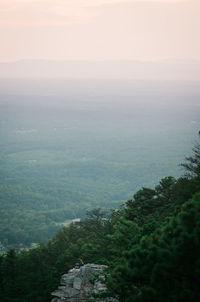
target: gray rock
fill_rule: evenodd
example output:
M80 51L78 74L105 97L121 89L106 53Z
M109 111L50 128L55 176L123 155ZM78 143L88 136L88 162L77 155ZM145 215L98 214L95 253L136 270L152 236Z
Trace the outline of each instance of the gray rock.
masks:
M63 285L69 284L69 285L73 284L73 282L74 276L69 274L64 274L61 278L60 284L61 283Z
M73 283L73 288L78 289L76 290L80 290L81 289L81 285L83 280L79 277L75 277Z
M58 302L60 300L56 298L54 298L50 301L53 302Z
M69 298L72 297L70 298L80 295L80 291L74 288L72 288L66 287L63 291L63 295L65 298Z
M55 290L55 291L50 294L57 297L63 297L63 291L58 289L59 290ZM53 298L52 302L54 300Z
M66 274L61 277L61 286L58 287L58 289L51 293L54 297L51 302L86 302L90 300L98 302L119 302L115 299L111 298L97 298L93 297L93 294L97 294L105 292L107 291L106 285L102 283L105 279L104 272L107 266L103 265L91 264L87 264L78 269L72 269ZM95 280L96 276L100 276L100 280ZM94 278L93 282L90 281Z
M97 281L94 283L94 287L93 291L96 293L101 293L106 291L107 290L106 285L99 281Z

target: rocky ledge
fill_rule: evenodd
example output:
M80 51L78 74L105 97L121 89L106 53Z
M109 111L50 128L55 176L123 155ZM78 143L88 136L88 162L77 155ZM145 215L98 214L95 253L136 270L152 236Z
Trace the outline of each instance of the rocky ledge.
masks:
M103 298L102 296L106 294L107 289L105 285L102 281L105 279L104 274L106 267L105 265L90 264L86 264L79 269L71 269L68 273L63 275L60 282L62 284L52 294L54 297L51 302L81 302L96 301L100 302L104 301L108 302L117 302L117 300L110 298Z

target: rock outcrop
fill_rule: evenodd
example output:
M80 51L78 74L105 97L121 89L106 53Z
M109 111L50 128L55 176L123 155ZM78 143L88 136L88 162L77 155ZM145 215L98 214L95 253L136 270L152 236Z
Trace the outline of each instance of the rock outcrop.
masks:
M109 301L116 302L117 300L110 298L101 298L106 292L107 288L101 281L105 279L104 274L104 270L106 269L106 265L87 264L78 269L72 269L66 274L61 277L61 286L58 287L58 289L51 293L54 297L51 302L81 302L96 301L100 302L105 301Z

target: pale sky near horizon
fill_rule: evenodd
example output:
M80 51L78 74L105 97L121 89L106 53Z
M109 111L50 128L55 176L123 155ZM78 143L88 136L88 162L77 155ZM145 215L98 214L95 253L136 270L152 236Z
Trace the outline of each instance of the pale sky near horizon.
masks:
M4 62L25 59L70 60L167 60L173 59L188 60L200 60L200 0L0 0L0 62Z

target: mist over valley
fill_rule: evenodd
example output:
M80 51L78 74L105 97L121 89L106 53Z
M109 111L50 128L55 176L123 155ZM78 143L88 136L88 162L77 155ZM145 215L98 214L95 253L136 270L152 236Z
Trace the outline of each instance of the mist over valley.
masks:
M187 82L131 80L42 79L0 79L1 96L0 100L1 138L1 217L1 241L30 243L47 240L67 221L76 218L83 218L88 210L100 207L106 211L112 208L118 208L122 203L131 198L140 187L154 187L163 176L170 175L176 177L184 173L179 165L189 153L194 142L200 123L200 108L199 104L200 90L197 82Z

